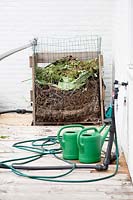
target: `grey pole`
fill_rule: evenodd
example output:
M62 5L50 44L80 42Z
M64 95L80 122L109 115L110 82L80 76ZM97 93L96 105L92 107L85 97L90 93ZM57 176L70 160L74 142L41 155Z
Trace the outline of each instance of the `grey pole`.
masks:
M13 49L5 53L0 55L0 61L9 56L23 50L28 48L31 47L35 47L37 44L37 40L35 37L31 43L27 44L15 49Z

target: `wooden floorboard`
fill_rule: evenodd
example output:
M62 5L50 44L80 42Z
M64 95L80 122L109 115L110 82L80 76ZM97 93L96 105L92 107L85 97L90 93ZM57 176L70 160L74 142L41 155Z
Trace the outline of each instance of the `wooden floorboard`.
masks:
M30 126L32 122L32 114L21 114L11 113L7 113L9 114L4 114L0 115L0 126L7 126L5 125L16 126L14 125L19 126Z
M120 156L119 169L117 175L109 179L97 182L85 183L59 183L39 181L31 179L18 176L14 174L9 170L5 169L0 169L0 200L43 200L41 199L50 200L67 200L71 198L73 200L89 200L87 199L96 200L133 200L133 186L131 182L130 177L123 153L122 152ZM3 160L11 158L15 158L29 155L31 154L21 150L14 149L12 146L15 142L30 139L34 139L41 138L47 135L56 135L60 127L58 126L45 126L41 127L35 126L30 126L30 122L31 116L27 115L28 119L26 124L26 116L23 122L23 116L19 117L22 119L17 123L18 114L17 116L16 114L13 122L13 114L12 119L8 121L5 115L4 119L0 117L0 136L3 136L0 140L0 160ZM78 169L71 174L65 177L65 179L91 179L109 175L115 170L115 164L111 164L107 172L97 172L94 170L82 169L84 170ZM60 165L64 164L52 157L48 156L39 160L34 163L34 165ZM40 175L53 175L58 174L63 172L60 170L58 171L46 171L44 172L40 171L32 172L26 171L26 173L30 173Z

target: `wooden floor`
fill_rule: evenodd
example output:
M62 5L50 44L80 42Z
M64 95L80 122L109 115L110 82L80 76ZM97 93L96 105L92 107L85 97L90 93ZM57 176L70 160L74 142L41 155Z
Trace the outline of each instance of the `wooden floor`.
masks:
M73 200L111 200L133 200L133 186L131 182L126 163L122 153L120 157L119 169L118 174L112 178L103 181L88 183L76 183L72 184L68 183L60 183L46 182L34 180L18 176L14 174L9 170L5 169L0 169L0 200L43 200L67 200L71 198ZM43 137L47 135L56 135L58 130L59 130L59 126L46 126L40 127L34 126L30 126L32 119L32 115L17 115L12 114L8 115L0 116L0 137L0 156L0 160L2 160L20 157L31 154L18 150L12 147L15 142L30 139L34 139ZM112 173L115 168L114 164L109 166L109 170L105 172L97 172L93 170L84 169L76 170L70 175L69 175L64 179L91 179L106 176ZM34 163L37 165L56 165L60 162L52 157L48 156ZM61 172L49 171L47 174L54 175ZM46 171L44 172L40 171L35 174L42 175L46 175Z

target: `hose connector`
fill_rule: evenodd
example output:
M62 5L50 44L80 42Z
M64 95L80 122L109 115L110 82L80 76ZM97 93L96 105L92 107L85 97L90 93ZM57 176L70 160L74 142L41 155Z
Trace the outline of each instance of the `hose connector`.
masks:
M100 164L95 166L97 167L95 169L98 171L106 171L108 169L108 165Z
M20 114L31 113L32 113L32 111L23 109L18 109L17 108L16 113Z

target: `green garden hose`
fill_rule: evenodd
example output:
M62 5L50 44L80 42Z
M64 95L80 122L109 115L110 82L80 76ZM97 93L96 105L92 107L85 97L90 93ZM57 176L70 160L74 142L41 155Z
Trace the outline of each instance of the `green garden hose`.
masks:
M84 183L98 181L110 178L116 175L116 174L118 170L119 158L118 153L118 149L117 136L115 132L114 144L115 142L116 150L116 167L114 173L110 175L104 177L92 179L80 180L74 180L58 179L65 176L69 174L75 169L76 169L76 164L69 161L63 159L57 156L57 154L61 153L61 148L56 148L50 149L45 147L47 147L54 144L58 144L57 138L53 136L50 136L48 137L35 140L28 140L20 142L14 144L13 147L24 150L36 153L36 155L14 159L7 160L0 162L0 163L3 168L7 168L12 170L12 172L20 176L21 176L37 180L47 181L54 182L74 183ZM19 165L18 166L26 164L36 160L47 154L51 154L55 156L57 158L61 160L70 165L70 169L66 172L58 175L52 176L35 176L24 173L14 167L15 165ZM32 146L23 145L26 144L31 142ZM39 144L39 142L42 142L42 144ZM23 161L18 163L17 161ZM8 163L13 163L11 164L6 164Z

